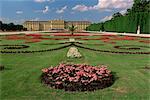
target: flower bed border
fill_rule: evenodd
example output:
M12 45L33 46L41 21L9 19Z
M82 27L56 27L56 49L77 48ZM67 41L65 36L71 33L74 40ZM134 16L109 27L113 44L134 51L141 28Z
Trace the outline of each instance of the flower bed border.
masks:
M5 54L14 54L18 53L20 54L23 53L21 54L28 53L38 53L42 52L40 53L44 52L53 51L63 49L71 46L71 44L63 46L56 48L48 49L44 50L30 51L0 51L0 53Z
M95 51L107 53L120 54L150 54L150 52L125 52L115 51L105 50L95 49L86 47L79 45L74 44L74 46L85 49Z
M3 50L4 49L20 49L29 48L31 46L25 45L0 45L0 46L4 46Z
M121 46L114 46L114 48L116 48L116 49L125 49L125 50L140 50L141 48L150 48L149 46L138 46L138 45L121 45ZM124 47L129 47L129 48L124 48ZM132 46L136 46L136 47L132 47ZM131 46L131 47L130 47Z
M72 46L74 46L85 49L94 51L107 53L120 54L150 54L150 52L128 52L114 51L106 50L96 49L85 47L80 45L76 45L79 44L78 42L77 44L72 42L73 43L71 43L68 45L63 46L56 48L44 50L30 51L0 51L0 53L9 54L13 53L11 54L19 53L33 53L42 52L46 52L51 51L58 50Z

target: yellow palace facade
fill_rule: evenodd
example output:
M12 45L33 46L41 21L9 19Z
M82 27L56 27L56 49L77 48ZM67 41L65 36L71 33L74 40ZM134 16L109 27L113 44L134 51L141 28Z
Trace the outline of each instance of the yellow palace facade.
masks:
M92 23L88 21L71 21L57 20L50 20L48 21L25 21L23 24L24 27L27 28L28 31L42 31L57 30L63 30L69 28L67 27L73 25L77 27L77 30L85 30L86 28L87 27Z

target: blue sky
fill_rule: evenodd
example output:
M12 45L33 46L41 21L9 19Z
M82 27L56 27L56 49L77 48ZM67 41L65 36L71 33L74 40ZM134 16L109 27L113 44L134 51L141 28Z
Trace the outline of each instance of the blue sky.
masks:
M126 9L131 7L133 3L133 0L0 0L0 20L1 20L6 23L8 23L12 22L16 24L22 24L24 21L29 20L35 20L33 21L42 20L60 19L69 20L87 20L93 22L99 22L111 19L113 13L118 12L125 13Z

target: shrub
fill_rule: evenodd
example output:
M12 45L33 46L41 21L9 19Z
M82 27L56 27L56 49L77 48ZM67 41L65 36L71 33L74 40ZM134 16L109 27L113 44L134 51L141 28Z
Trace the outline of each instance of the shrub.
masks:
M43 83L53 88L60 89L65 89L67 91L92 91L98 89L102 89L111 85L112 85L113 81L113 76L111 71L106 68L108 67L103 65L101 66L94 66L82 64L61 64L57 66L53 68L53 67L42 69L42 72L41 79Z

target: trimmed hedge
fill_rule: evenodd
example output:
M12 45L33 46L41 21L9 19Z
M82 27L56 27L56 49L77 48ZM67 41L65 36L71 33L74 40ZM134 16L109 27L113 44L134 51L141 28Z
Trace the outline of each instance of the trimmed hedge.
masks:
M88 27L87 28L88 31L99 31L103 28L101 27L104 27L104 31L111 32L118 32L135 33L136 35L137 28L139 24L141 28L141 33L148 34L150 34L150 27L149 29L150 23L150 13L148 12L138 12L140 13L135 13L119 17L115 18L114 18L111 20L107 21L103 23L92 24Z

